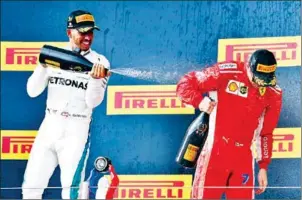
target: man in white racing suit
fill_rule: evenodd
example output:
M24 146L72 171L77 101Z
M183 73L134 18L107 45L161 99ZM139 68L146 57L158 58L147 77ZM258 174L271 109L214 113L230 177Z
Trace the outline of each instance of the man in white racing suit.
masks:
M40 64L36 68L28 80L27 85L27 92L30 97L36 97L42 93L48 85L47 107L45 117L40 127L31 151L24 176L24 180L22 186L23 199L41 199L45 188L46 188L55 168L59 165L61 170L62 199L77 199L79 194L79 186L84 179L85 169L89 148L89 128L93 109L103 101L108 78L111 74L106 75L105 70L110 68L110 63L104 56L97 53L90 48L93 38L93 31L100 28L95 26L94 19L91 13L82 10L78 10L71 13L68 19L67 26L67 34L69 38L69 45L65 48L72 51L76 48L80 49L83 56L93 63L93 67L90 73L82 73L57 69Z

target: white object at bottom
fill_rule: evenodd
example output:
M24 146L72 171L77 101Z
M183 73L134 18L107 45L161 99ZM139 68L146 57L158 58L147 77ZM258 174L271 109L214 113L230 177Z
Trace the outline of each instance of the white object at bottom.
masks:
M85 181L86 182L82 182L80 186L79 197L79 199L89 199L89 182Z
M106 195L109 187L110 185L108 179L104 177L102 177L98 182L98 187L96 193L95 199L106 199Z

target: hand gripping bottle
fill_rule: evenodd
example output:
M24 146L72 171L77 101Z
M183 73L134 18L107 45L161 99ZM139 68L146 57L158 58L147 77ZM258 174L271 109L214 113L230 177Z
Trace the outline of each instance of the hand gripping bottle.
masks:
M179 150L176 158L176 162L182 166L186 168L193 168L195 167L200 154L203 147L207 138L209 125L209 116L210 115L205 112L201 112L199 116L192 122L187 130L181 146Z

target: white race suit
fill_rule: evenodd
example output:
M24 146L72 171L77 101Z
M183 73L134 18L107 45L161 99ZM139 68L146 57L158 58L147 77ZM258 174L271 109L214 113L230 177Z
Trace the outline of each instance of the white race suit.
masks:
M46 188L55 168L59 165L61 172L62 199L77 199L79 191L78 187L84 179L85 170L89 149L89 128L93 109L103 101L107 83L107 78L95 79L90 76L89 73L81 73L63 70L50 67L45 68L40 65L38 65L28 80L27 85L27 92L30 97L36 97L40 95L48 85L47 104L44 119L40 127L31 151L24 176L24 180L22 186L23 199L41 199L45 188ZM90 48L88 51L80 53L92 63L100 63L106 68L110 69L110 62L102 55L98 54ZM66 49L70 50L72 48L68 47ZM76 187L71 189L68 187Z

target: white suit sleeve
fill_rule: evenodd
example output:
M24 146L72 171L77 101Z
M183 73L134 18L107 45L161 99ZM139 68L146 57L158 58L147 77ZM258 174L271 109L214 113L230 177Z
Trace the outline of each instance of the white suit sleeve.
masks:
M93 108L97 107L102 102L104 98L108 80L109 80L109 77L99 79L95 79L91 77L89 78L85 99L86 99L86 105L87 103L88 107ZM104 56L100 55L98 57L98 62L102 64L103 64L103 66L109 70L110 68L110 64L109 62Z
M33 73L29 78L27 82L27 92L29 96L33 98L38 96L43 92L46 87L48 83L48 81L47 68L45 68L40 65L38 65L35 69Z
M87 89L85 99L86 99L86 103L90 108L94 108L96 107L103 101L107 84L107 82L108 78L95 79L91 77L89 78Z

